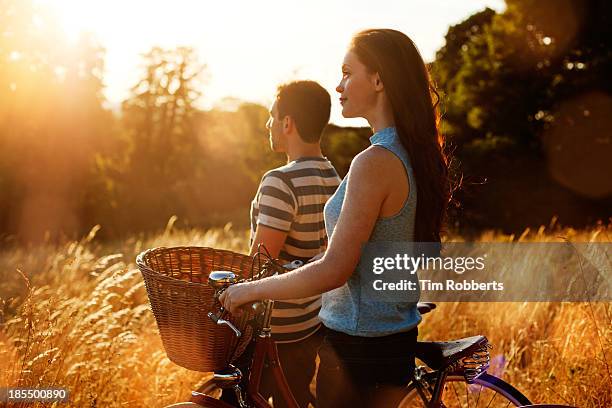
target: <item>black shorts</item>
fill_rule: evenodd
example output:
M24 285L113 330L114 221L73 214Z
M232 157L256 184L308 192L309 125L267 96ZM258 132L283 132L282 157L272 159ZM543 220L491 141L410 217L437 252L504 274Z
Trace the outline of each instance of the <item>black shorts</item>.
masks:
M381 337L362 337L352 336L323 327L323 340L319 350L320 363L317 378L317 404L318 408L333 407L388 407L397 405L403 396L405 386L413 377L415 365L414 361L418 330L416 327L409 331Z

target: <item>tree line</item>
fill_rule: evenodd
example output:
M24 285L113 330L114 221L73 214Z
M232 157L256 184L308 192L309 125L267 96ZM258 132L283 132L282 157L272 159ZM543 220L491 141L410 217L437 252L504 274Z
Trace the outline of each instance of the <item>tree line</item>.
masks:
M93 36L82 35L77 43L68 43L55 23L35 2L11 0L0 5L0 234L5 242L79 237L99 223L101 237L110 239L160 229L175 214L182 225L206 227L231 222L246 226L249 206L263 172L284 162L282 156L269 152L266 124L268 108L245 101L232 110L199 110L194 103L206 90L205 67L191 48L164 49L155 47L143 56L144 71L117 113L107 107L103 95L104 50ZM609 219L612 193L610 94L611 51L610 4L602 0L507 0L507 8L502 14L486 8L447 30L446 41L429 67L442 96L442 129L454 158L453 171L462 184L451 212L450 228L475 231L490 227L511 231L548 222L555 214L566 224L581 225ZM329 126L323 140L323 151L344 176L353 156L368 145L369 129Z

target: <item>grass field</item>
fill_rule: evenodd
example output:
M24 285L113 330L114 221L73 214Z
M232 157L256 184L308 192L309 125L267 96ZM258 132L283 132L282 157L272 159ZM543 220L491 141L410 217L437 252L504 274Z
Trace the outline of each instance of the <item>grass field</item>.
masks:
M166 358L148 302L141 275L135 267L134 258L142 249L158 246L195 245L246 251L247 233L227 226L223 229L178 231L169 226L166 231L150 238L133 238L113 244L98 244L95 238L96 228L83 240L62 245L11 249L0 252L0 323L0 385L27 387L61 386L70 390L71 406L86 407L154 407L182 400L205 375L184 369L172 363ZM608 303L444 303L426 317L420 326L420 339L441 340L485 333L494 347L491 351L494 373L514 385L535 402L557 402L583 407L612 407L612 305ZM483 241L570 241L574 242L611 241L612 227L602 226L588 230L552 229L542 227L536 231L527 231L518 238L489 232L479 238Z

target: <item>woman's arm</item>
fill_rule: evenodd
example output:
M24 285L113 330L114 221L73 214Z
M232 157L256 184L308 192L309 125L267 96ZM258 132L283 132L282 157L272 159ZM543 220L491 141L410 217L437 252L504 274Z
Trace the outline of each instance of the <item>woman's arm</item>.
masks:
M389 161L386 152L379 148L369 148L354 158L349 171L345 197L339 218L327 250L321 259L308 264L294 271L257 281L230 286L222 295L220 299L226 309L234 311L243 304L258 300L267 299L281 300L307 297L329 291L343 285L353 272L360 258L362 245L368 241L379 214L382 204L389 193L389 178L385 176Z

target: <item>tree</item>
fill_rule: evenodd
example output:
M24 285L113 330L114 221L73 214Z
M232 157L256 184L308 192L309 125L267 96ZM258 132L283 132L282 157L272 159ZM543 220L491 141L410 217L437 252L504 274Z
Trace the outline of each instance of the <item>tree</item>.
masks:
M542 153L538 134L554 119L548 113L561 100L588 87L610 89L609 71L611 62L610 3L599 0L509 0L507 11L497 16L488 9L449 29L446 45L440 51L434 64L434 75L445 92L446 108L445 120L447 128L459 146L482 152L494 151Z
M205 66L198 63L192 48L166 50L156 47L144 55L145 75L131 90L131 95L122 105L122 123L121 143L114 154L97 158L100 184L105 185L109 199L109 206L101 211L107 220L112 213L118 215L117 222L111 227L115 233L130 230L144 231L163 225L171 215L182 214L185 199L181 199L189 182L202 173L205 166L194 120L198 112L193 104L200 95L198 84Z
M486 10L449 29L446 45L439 52L433 66L433 73L444 94L444 130L453 143L464 174L464 189L459 196L464 205L464 214L459 218L469 225L479 227L521 228L525 225L547 222L554 214L571 223L593 222L593 217L610 217L595 204L585 201L555 183L551 178L578 193L590 197L604 198L610 187L600 175L612 172L610 161L598 160L594 164L584 155L553 157L560 148L576 152L609 151L610 145L600 137L588 137L590 132L612 126L604 112L612 103L610 94L611 46L611 3L601 0L508 0L506 12L495 14ZM588 148L576 149L577 144L598 143ZM580 172L573 171L568 177L567 166L579 168ZM551 159L557 164L554 170L549 170ZM577 114L589 117L576 119ZM531 200L520 199L529 195ZM583 181L577 180L578 172Z
M456 144L463 144L474 136L471 128L467 126L466 109L459 101L457 89L461 84L459 72L463 66L465 53L474 36L481 36L485 28L490 25L495 13L492 9L488 8L471 16L463 22L450 27L445 37L445 45L437 52L435 61L431 67L433 77L441 94L441 108L444 120L443 124L444 134Z

